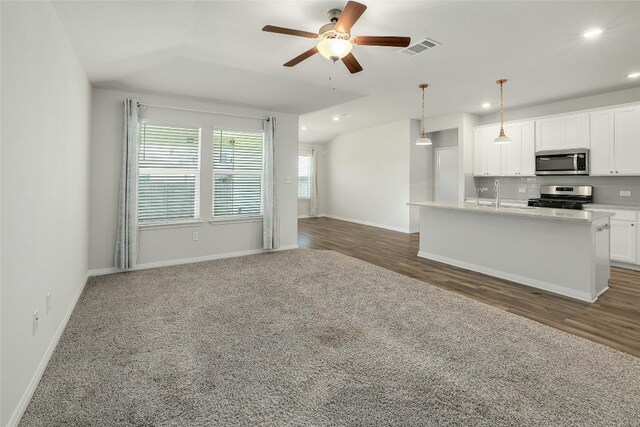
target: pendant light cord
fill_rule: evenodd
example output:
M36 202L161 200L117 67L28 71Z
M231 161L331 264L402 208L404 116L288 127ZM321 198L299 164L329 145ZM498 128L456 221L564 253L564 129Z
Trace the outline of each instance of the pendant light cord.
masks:
M423 86L422 91L422 107L421 130L421 134L422 136L425 132L424 121L425 123L425 89Z
M503 132L503 115L504 111L503 106L503 82L501 82L500 85L500 113L501 129L502 134Z

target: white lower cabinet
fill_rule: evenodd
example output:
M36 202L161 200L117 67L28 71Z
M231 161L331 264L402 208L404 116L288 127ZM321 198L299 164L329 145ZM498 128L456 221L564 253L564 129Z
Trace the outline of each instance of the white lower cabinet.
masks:
M638 247L640 244L640 240L638 228L640 212L631 210L624 210L605 208L592 208L590 207L586 210L593 211L602 211L615 213L610 222L610 260L631 264L640 264L640 253L638 253Z
M635 264L637 260L636 254L637 242L637 222L623 221L615 220L611 219L611 235L610 252L611 260Z

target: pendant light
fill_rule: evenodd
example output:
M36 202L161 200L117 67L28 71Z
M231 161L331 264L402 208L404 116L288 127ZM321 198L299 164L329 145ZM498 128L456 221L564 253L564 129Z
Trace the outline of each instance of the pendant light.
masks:
M503 96L503 86L507 81L507 79L500 79L495 82L500 85L500 124L501 124L499 136L494 140L493 144L507 144L512 143L512 139L505 135L504 128L504 119Z
M418 86L422 91L422 116L420 137L416 141L415 145L432 145L432 141L428 137L425 127L425 89L429 84L423 83Z

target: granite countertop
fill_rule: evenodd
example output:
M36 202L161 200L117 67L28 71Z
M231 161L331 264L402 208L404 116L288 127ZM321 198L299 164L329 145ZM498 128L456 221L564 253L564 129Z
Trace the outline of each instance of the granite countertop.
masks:
M414 202L407 205L421 207L430 207L443 209L458 210L486 214L493 214L526 217L534 219L557 220L590 223L602 219L614 216L614 213L607 212L546 208L542 208L523 206L502 206L498 208L491 206L482 205L478 206L474 203L464 202Z

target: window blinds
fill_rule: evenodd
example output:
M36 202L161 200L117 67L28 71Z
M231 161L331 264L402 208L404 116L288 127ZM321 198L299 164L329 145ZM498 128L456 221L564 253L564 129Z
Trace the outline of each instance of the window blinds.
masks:
M311 155L298 155L298 198L303 199L310 199L310 186L311 164Z
M258 215L262 214L262 168L263 132L251 132L220 130L214 130L213 141L214 146L213 155L213 217L247 216Z
M180 221L199 218L200 158L200 129L163 126L144 124L142 128L139 155L139 163L138 214L140 223L169 222Z

